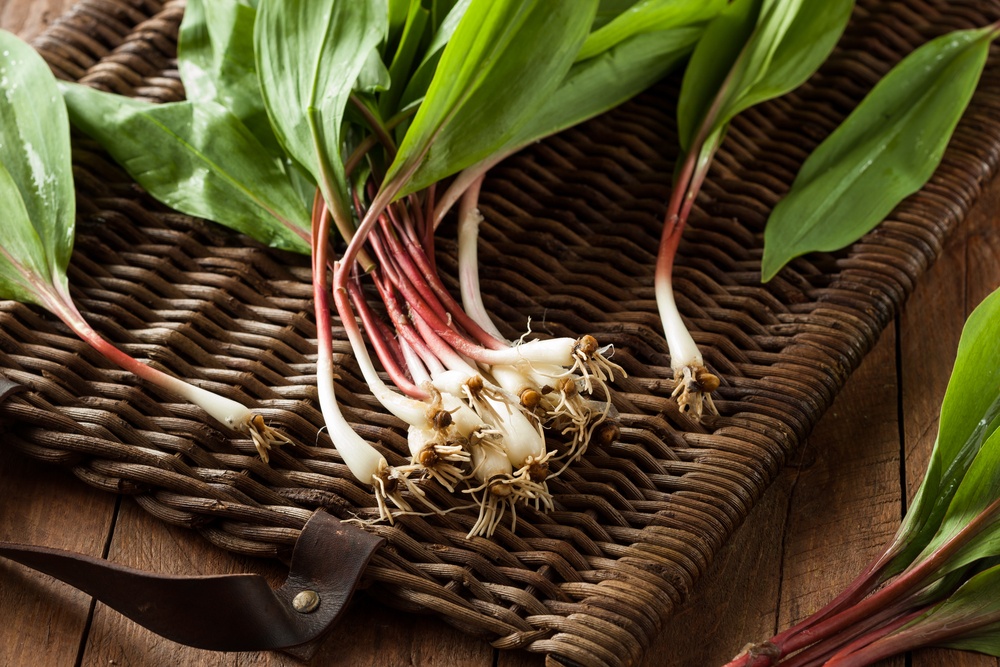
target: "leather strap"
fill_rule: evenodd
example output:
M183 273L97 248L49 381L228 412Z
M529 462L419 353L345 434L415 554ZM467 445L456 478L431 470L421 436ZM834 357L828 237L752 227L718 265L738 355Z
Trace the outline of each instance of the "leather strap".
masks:
M319 510L306 525L294 549L289 576L282 587L272 590L259 574L181 576L150 573L77 553L37 546L0 542L0 555L54 577L89 594L148 629L172 641L204 649L224 651L284 650L306 660L318 649L318 641L331 628L348 603L372 554L385 541Z
M172 641L204 649L226 651L283 650L301 659L308 659L315 653L324 634L332 627L346 607L369 560L384 540L319 510L307 522L293 550L289 574L283 586L272 590L261 575L251 574L204 576L181 576L149 573L78 553L37 546L0 542L0 555L47 574L85 592L148 629ZM0 377L0 402L18 387Z

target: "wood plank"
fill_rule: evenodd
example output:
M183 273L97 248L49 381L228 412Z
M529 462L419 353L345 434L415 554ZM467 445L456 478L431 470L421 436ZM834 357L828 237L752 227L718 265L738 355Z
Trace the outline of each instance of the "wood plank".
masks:
M895 329L891 326L845 387L803 447L796 464L785 469L728 544L721 551L689 603L668 625L643 664L676 667L724 664L748 643L762 641L825 604L881 550L899 522L898 439L895 373ZM886 663L898 667L902 661Z
M0 28L16 34L24 40L29 41L42 31L53 21L68 10L78 0L4 0L0 5Z
M0 446L0 488L4 492L0 504L0 540L58 548L100 557L111 528L115 507L116 497L88 487L65 470L31 460L18 452ZM91 609L90 596L20 565L0 559L0 663L10 667L42 665L72 665L76 659Z

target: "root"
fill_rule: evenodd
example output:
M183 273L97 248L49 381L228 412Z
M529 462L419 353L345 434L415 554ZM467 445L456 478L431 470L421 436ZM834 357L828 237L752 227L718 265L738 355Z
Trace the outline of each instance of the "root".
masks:
M413 460L413 466L424 472L428 476L434 479L451 493L455 493L455 486L468 477L464 469L471 459L470 453L458 443L429 443Z
M570 369L571 373L578 372L583 380L583 387L587 394L593 393L594 382L606 392L606 383L614 380L614 373L618 372L624 377L628 377L622 367L610 361L604 354L613 351L612 346L599 347L595 337L588 335L583 335L577 342L573 349L574 364Z
M265 423L262 415L254 414L248 422L244 424L242 429L249 434L261 459L265 464L269 463L269 453L272 448L287 444L295 444L293 440L281 432L272 428Z
M480 536L491 537L509 507L511 516L511 531L516 531L516 506L519 501L532 502L537 510L544 507L544 511L551 511L554 507L554 502L545 482L538 483L531 480L525 476L517 477L498 476L473 489L467 489L462 492L470 493L479 506L480 510L478 518L466 537Z
M719 415L719 413L710 395L720 384L719 378L708 371L702 366L697 367L686 366L681 370L680 378L675 370L675 377L676 385L671 396L677 399L678 406L682 413L690 413L696 420L700 420L706 407L711 414Z
M400 485L422 498L426 495L409 478L409 474L413 471L409 468L394 468L390 466L383 460L377 472L372 477L373 488L379 512L379 520L387 520L390 524L394 523L393 514L386 501L388 499L401 510L405 512L412 512L412 506L402 497ZM432 507L425 498L424 503Z

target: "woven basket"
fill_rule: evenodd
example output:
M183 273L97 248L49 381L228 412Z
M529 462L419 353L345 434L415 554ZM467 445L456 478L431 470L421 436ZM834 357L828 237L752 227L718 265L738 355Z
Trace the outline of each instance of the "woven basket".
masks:
M671 402L672 375L654 301L653 266L677 147L673 108L680 80L670 79L614 111L517 154L492 171L483 189L480 258L485 301L507 335L518 336L529 317L535 331L556 335L592 334L615 347L615 359L630 375L613 386L622 435L611 445L592 444L584 458L551 483L557 510L547 514L520 507L515 531L504 523L491 539L464 537L477 517L470 511L426 518L402 516L395 525L370 528L388 540L365 573L372 594L401 609L432 612L502 648L547 653L550 664L628 665L636 662L857 366L996 169L1000 137L1000 68L991 63L933 181L903 203L881 227L841 254L816 254L795 261L767 286L759 283L763 225L772 206L786 192L801 162L894 63L922 42L950 30L986 25L1000 17L999 1L861 0L839 48L816 76L794 93L746 112L735 120L685 232L675 271L679 305L712 370L723 378L715 401L722 415L694 423ZM0 407L9 444L34 457L71 467L77 476L96 487L131 495L150 513L173 524L192 527L225 550L286 559L306 519L319 506L344 519L373 509L374 497L353 479L321 428L315 389L315 336L307 259L270 250L214 225L166 210L143 193L91 142L78 137L74 152L80 219L70 276L74 297L93 326L135 357L251 406L304 446L279 450L265 466L249 440L234 438L193 407L112 367L51 317L34 308L0 301L0 370L31 389ZM161 102L184 97L173 59L183 3L152 0L83 0L35 43L59 77ZM356 429L396 465L405 461L406 432L367 391L339 325L334 331L339 398ZM438 238L438 264L449 285L455 287L454 234L446 229ZM426 491L443 507L460 503L429 484Z

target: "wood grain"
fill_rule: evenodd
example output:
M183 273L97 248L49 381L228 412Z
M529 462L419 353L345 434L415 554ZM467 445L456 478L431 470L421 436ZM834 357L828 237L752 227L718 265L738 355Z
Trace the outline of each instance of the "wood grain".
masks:
M936 429L938 411L964 318L979 301L1000 284L1000 232L995 221L1000 210L1000 184L993 185L946 247L942 258L921 281L895 327L889 327L794 461L764 495L733 539L721 550L689 602L667 625L642 662L643 667L701 667L724 662L748 642L761 640L820 607L864 565L891 536L925 466ZM195 533L159 523L128 498L119 500L85 485L69 473L0 449L0 537L71 549L154 571L184 574L261 572L277 585L284 573L277 564L235 556L212 546ZM78 592L18 566L0 562L0 664L21 667L40 665L298 665L294 660L274 653L222 654L191 649L163 640ZM451 665L537 667L545 658L525 652L499 652L435 619L402 614L382 607L363 594L323 646L314 665ZM0 0L0 26L30 40L75 0ZM997 667L997 660L953 651L927 650L882 663L882 667Z

